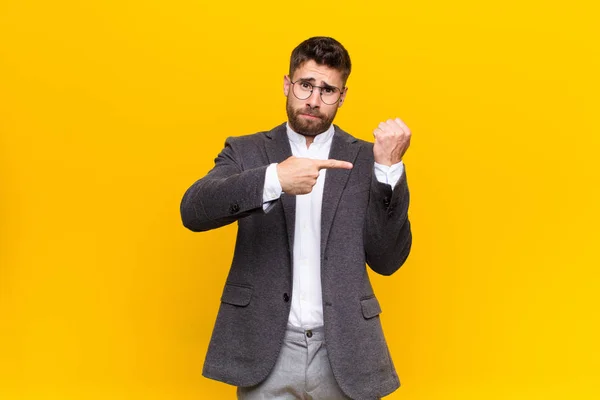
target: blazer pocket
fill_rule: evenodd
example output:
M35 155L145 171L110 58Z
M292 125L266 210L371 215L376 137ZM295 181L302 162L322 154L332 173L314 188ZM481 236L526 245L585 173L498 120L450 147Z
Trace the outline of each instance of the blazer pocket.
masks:
M253 288L250 286L243 285L230 283L226 283L223 293L222 292L221 302L237 306L245 307L249 304L252 296Z
M369 297L360 300L363 315L365 319L369 319L378 316L382 311L379 304L378 299L374 296Z

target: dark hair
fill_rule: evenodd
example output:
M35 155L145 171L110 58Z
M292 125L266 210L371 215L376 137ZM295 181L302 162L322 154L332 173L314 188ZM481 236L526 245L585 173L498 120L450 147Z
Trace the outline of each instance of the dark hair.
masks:
M318 65L324 65L333 69L340 71L345 85L351 71L351 61L348 53L341 43L330 37L312 37L302 42L293 50L291 55L289 75L291 80L296 69L306 62L311 60L315 61Z

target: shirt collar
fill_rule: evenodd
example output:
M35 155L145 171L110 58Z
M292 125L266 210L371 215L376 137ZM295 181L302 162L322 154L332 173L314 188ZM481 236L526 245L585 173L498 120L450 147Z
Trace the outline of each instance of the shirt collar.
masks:
M329 142L332 138L334 134L335 129L332 123L329 128L325 131L315 136L314 139L313 144L323 144ZM287 135L290 141L296 143L305 144L306 140L304 136L295 132L290 126L288 122L286 122L286 127Z

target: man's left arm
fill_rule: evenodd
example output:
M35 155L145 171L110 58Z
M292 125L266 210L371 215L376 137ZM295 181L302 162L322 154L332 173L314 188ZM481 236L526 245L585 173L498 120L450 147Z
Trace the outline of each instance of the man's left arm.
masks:
M412 242L412 235L408 218L409 194L404 166L401 159L410 145L411 131L399 118L381 123L374 131L375 141L373 148L375 163L371 186L369 202L365 224L365 249L366 261L375 272L385 275L389 275L399 269L409 255Z

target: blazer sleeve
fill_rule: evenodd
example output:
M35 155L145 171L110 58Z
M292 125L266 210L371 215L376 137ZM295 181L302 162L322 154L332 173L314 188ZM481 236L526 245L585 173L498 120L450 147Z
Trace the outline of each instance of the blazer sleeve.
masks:
M390 185L379 182L373 174L372 178L369 201L365 223L364 241L365 245L365 253L367 264L376 272L383 275L390 275L400 268L409 255L412 243L412 236L410 224L408 217L409 195L405 170L393 190Z
M243 144L241 138L228 138L223 149L216 158L214 167L210 170L206 176L198 180L185 192L180 207L182 221L184 226L193 231L205 231L223 226L256 212L263 212L263 190L267 165L245 169L242 154Z

